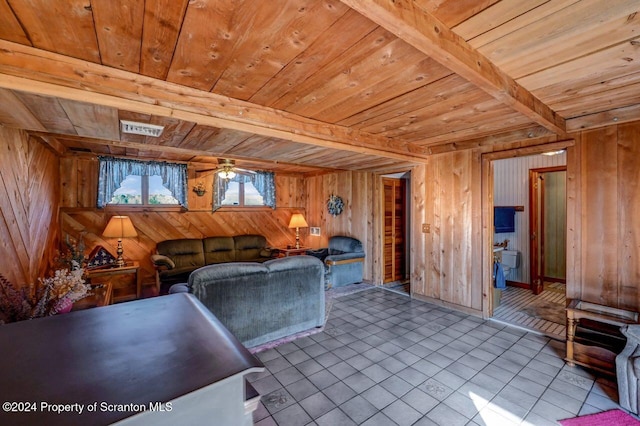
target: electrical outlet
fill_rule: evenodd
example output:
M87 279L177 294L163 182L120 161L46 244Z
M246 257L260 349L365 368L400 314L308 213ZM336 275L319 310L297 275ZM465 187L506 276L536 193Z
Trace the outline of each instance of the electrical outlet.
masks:
M425 233L430 233L430 224L422 224L422 232Z

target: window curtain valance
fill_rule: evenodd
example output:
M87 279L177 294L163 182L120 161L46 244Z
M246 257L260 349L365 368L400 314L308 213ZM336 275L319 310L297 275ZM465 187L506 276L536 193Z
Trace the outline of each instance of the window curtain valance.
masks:
M161 176L164 186L169 189L182 207L187 208L187 165L183 164L149 161L143 161L117 158L111 157L99 156L99 174L97 207L101 208L105 207L112 197L114 192L120 187L122 183L128 175L150 176L157 175Z
M238 173L233 179L224 179L220 177L218 173L214 174L213 185L213 212L222 207L222 203L230 182L251 182L258 192L263 198L264 204L272 209L276 209L275 182L274 173L265 171L258 171L248 174L244 174Z

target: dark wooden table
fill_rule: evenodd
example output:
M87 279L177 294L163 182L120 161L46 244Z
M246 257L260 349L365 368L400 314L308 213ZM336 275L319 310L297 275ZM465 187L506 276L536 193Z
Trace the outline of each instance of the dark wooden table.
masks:
M245 374L264 370L262 364L192 295L183 293L118 304L0 326L0 387L4 406L0 413L0 425L105 425L126 419L126 424L139 425L212 424L213 419L221 425L252 425L251 405L246 401ZM70 411L58 413L61 408Z

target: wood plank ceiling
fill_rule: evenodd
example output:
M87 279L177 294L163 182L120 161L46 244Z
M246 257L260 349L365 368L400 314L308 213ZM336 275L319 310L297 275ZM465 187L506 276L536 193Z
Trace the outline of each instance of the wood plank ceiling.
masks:
M569 0L283 0L264 1L216 0L0 0L0 124L27 129L62 152L70 149L142 158L213 162L218 157L232 158L253 166L300 173L337 169L391 172L416 164L435 152L533 138L550 141L566 137L566 132L640 119L640 47L639 1ZM121 134L119 119L164 125L166 130L160 138Z

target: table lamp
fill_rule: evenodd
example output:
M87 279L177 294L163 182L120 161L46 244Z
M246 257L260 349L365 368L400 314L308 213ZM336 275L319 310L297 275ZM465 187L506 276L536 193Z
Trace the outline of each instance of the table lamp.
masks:
M123 257L123 252L122 239L136 237L137 233L129 217L127 216L112 216L103 232L103 236L107 238L118 238L117 254L116 265L122 268L125 264Z
M295 228L296 230L296 249L299 249L300 247L299 228L304 227L308 227L308 225L303 215L299 213L296 213L292 215L289 225L289 228Z

